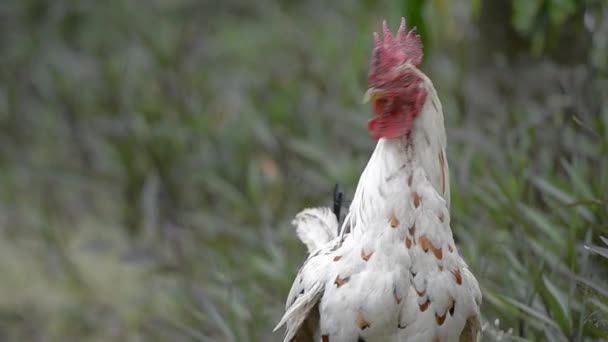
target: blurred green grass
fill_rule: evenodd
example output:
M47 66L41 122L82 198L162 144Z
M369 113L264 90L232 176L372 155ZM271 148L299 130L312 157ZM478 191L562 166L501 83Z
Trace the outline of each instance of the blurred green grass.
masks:
M338 4L269 0L252 3L237 1L60 1L6 0L0 8L0 285L0 340L119 341L252 341L281 340L269 332L282 314L283 301L305 253L288 221L305 206L330 205L333 185L339 182L351 195L374 144L365 128L370 110L362 102L372 35L385 17L394 27L402 14L421 30L425 44L424 70L434 81L444 105L452 183L452 224L460 249L479 280L484 293L484 340L608 340L608 260L584 246L601 245L600 236L608 236L608 45L608 7L603 1L537 0L382 1Z

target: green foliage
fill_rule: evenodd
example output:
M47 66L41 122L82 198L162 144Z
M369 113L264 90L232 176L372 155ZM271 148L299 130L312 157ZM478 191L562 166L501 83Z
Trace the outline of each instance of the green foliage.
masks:
M264 341L281 339L269 332L282 313L283 301L305 252L289 222L298 210L308 206L330 205L333 185L339 182L351 195L374 144L365 128L370 112L362 103L373 30L378 30L384 16L394 30L401 15L418 28L426 45L424 70L433 79L443 103L449 140L448 158L452 179L452 224L461 252L478 278L483 289L484 340L608 340L608 158L608 48L608 7L601 1L532 0L528 1L417 1L345 3L273 1L247 2L151 1L6 1L0 10L0 190L0 332L0 340L121 341Z
M580 13L585 11L585 1L567 0L512 0L512 8L513 13L512 20L513 26L518 33L529 39L532 51L537 55L541 54L545 49L547 45L559 45L558 41L561 39L568 39L567 30L579 30L583 29L583 23Z

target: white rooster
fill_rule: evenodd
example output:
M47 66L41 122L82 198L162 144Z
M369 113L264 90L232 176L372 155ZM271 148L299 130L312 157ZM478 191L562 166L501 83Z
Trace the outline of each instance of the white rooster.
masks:
M449 173L445 154L446 138L441 104L431 81L416 67L422 62L422 43L414 30L407 32L404 18L395 38L383 22L383 41L374 33L375 46L369 74L369 89L366 95L373 105L375 116L369 123L369 130L378 143L361 177L340 235L336 218L328 208L307 209L297 215L294 221L300 239L307 245L310 255L298 273L287 299L286 312L275 330L285 324L287 328L284 341L358 342L393 341L475 341L479 338L481 293L477 282L456 249L450 226L449 201Z

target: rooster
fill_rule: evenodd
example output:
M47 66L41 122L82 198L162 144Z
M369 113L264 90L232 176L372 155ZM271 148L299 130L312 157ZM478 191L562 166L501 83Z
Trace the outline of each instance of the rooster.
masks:
M293 222L300 238L308 248L309 256L299 271L288 296L285 313L274 331L286 324L285 341L357 342L366 341L475 341L479 338L481 293L477 281L456 249L450 226L450 204L449 175L445 149L446 137L441 103L430 79L416 67L422 62L422 44L415 30L407 31L404 18L395 37L383 22L383 40L374 32L374 49L368 78L369 86L366 97L372 104L375 115L367 125L372 136L378 143L359 180L354 197L340 232L337 218L329 208L307 209L297 215Z

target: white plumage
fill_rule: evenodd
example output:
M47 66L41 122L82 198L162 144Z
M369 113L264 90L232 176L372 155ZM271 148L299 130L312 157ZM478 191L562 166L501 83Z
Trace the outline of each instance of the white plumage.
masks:
M337 237L338 227L338 222L336 217L332 211L328 208L323 207L319 208L312 208L306 209L297 214L292 223L295 227L299 238L307 247L309 254L320 248L327 243Z
M274 330L286 323L285 341L355 342L360 341L474 341L478 338L481 295L478 283L457 251L450 227L449 200L449 172L445 155L446 139L441 105L431 81L411 64L405 64L420 78L428 96L409 134L393 139L381 138L361 176L343 228L350 227L350 232L336 236L338 222L328 208L307 209L297 215L294 221L300 239L307 245L310 255L298 273L287 299L285 315Z

